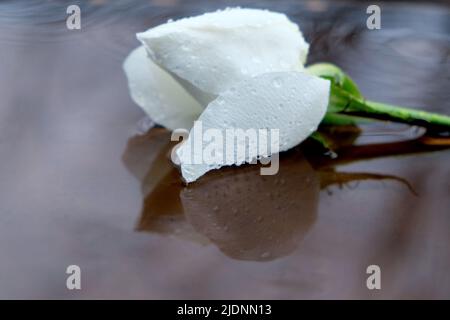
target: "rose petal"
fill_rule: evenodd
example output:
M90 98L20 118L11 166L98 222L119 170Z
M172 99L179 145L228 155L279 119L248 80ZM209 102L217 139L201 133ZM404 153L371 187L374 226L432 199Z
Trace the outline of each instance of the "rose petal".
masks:
M152 59L163 68L185 81L182 83L188 91L204 105L233 85L246 78L263 73L279 71L299 71L303 69L309 46L305 41L297 25L291 22L284 14L272 12L266 10L233 8L167 23L137 34L138 39L146 46Z
M243 81L226 91L208 105L199 118L204 132L209 129L219 129L223 131L227 128L254 129L279 129L279 151L285 151L297 145L307 138L318 126L326 112L329 98L330 82L326 80L301 72L277 72L262 74ZM210 170L226 165L241 164L234 160L230 161L226 159L214 165L204 163L198 164L192 163L197 155L197 159L202 157L205 147L211 148L211 143L217 143L217 149L224 149L220 141L202 142L200 139L201 148L192 147L192 141L198 142L197 135L194 139L194 134L199 127L200 123L196 122L190 132L189 138L177 151L181 166L182 175L187 182L192 182ZM255 157L255 151L251 149L253 156L245 157L245 162L251 162ZM257 156L267 156L256 150ZM234 150L236 154L236 145Z
M131 52L125 61L123 66L128 79L129 88L131 96L134 102L140 106L154 122L172 130L179 128L191 128L195 119L197 119L203 109L199 103L178 83L165 71L155 64L148 56L144 46L140 46Z

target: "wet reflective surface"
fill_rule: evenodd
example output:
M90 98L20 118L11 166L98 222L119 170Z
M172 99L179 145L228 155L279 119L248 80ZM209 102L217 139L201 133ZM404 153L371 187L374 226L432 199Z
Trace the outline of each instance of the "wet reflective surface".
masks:
M431 138L420 138L421 130L395 125L365 125L362 132L330 132L331 136L340 136L340 153L335 159L310 153L305 144L281 155L279 175L260 176L258 166L245 166L212 172L187 188L181 183L178 172L169 161L169 132L159 128L148 130L142 122L143 114L130 100L121 64L128 52L138 44L133 34L172 18L223 8L227 3L205 1L192 4L173 1L126 1L115 4L104 1L92 1L82 6L82 31L68 31L65 27L65 4L61 2L37 2L33 5L3 2L0 8L0 298L450 298L450 292L450 151ZM377 32L365 29L365 6L309 1L299 3L279 1L270 3L246 4L285 12L300 25L312 47L309 62L328 60L340 66L354 78L369 99L421 108L449 114L450 54L450 11L448 7L428 5L383 5L383 28ZM75 263L82 268L82 291L67 291L65 268ZM382 290L374 292L366 289L366 267L375 263L382 268Z

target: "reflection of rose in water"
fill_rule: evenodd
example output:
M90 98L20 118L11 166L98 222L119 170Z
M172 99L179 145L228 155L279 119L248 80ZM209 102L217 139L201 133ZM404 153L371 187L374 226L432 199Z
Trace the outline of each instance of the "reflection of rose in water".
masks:
M210 241L217 245L223 253L234 259L264 261L287 255L297 247L314 223L316 218L320 190L334 184L343 185L351 181L370 180L396 180L412 188L406 180L393 176L367 173L346 173L334 171L334 164L352 162L356 160L442 149L448 147L448 143L442 146L442 141L424 138L401 142L356 147L348 146L340 149L339 158L332 160L322 157L313 160L314 169L302 154L300 146L280 155L280 170L275 176L260 176L259 165L246 165L239 167L227 167L210 172L196 182L186 187L181 181L179 172L170 162L170 134L163 129L152 129L147 134L131 138L122 159L128 168L142 183L143 208L136 230L172 235L204 244Z
M179 237L203 243L209 240L219 247L221 251L232 258L246 260L269 260L286 255L292 251L313 223L316 217L320 184L318 176L297 148L280 158L280 170L276 176L261 176L259 164L225 168L211 172L200 180L186 187L182 184L178 170L170 164L169 155L171 145L167 132L161 129L154 129L145 135L131 138L123 157L124 162L128 168L142 183L142 191L144 195L143 210L137 227L139 231L148 231L164 234L173 234Z
M234 167L226 168L216 171L193 184L183 189L180 196L186 218L194 227L197 231L207 237L219 247L222 252L233 258L243 260L269 260L286 255L294 250L314 222L317 214L318 198L320 190L320 182L317 174L301 154L295 151L288 157L281 157L279 174L271 176L260 176L259 166L249 165L239 168Z

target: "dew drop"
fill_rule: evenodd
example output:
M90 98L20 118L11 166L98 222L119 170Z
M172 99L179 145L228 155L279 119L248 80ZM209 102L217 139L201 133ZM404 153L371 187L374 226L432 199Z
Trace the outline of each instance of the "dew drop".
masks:
M338 156L338 154L330 150L331 151L328 151L324 154L327 156L331 158L332 159L336 159Z
M275 78L274 80L273 78L272 85L276 88L280 88L281 86L281 82L279 78Z
M253 57L252 60L253 63L256 64L261 64L261 60L259 58Z

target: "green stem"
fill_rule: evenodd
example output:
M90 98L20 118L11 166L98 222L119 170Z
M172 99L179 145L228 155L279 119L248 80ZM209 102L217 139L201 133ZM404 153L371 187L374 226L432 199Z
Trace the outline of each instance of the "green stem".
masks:
M321 125L330 126L356 126L359 124L363 124L370 123L374 122L371 119L353 116L339 113L327 113L323 119L321 123Z
M334 90L337 94L332 98L340 113L371 118L376 119L404 123L411 125L415 125L422 126L435 131L450 131L450 118L449 116L418 110L401 107L377 102L369 101L355 97L340 89Z

